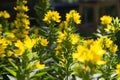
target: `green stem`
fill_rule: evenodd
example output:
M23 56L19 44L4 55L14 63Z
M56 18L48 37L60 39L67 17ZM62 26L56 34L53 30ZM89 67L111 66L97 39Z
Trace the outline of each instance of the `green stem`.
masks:
M50 32L48 38L49 36L49 46L51 46L53 39L52 35L53 37L53 33L54 23L51 23L50 26Z
M69 72L69 68L68 59L67 61L66 70L67 80L68 80Z

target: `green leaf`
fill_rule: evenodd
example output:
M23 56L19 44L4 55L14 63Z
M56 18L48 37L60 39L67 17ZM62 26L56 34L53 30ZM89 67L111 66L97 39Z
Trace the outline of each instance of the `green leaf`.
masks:
M11 61L9 61L12 66L17 70L18 70L18 66L14 63Z
M16 77L16 72L15 71L5 67L6 70L11 74Z
M39 77L47 73L45 72L41 72L36 74L35 73L34 77Z
M36 79L34 78L40 77L46 74L46 72L41 72L39 73L38 73L31 77L30 79Z
M4 64L0 64L0 68L5 67L5 65Z
M51 76L48 72L46 79L45 77L44 80L59 80L57 78L52 75Z

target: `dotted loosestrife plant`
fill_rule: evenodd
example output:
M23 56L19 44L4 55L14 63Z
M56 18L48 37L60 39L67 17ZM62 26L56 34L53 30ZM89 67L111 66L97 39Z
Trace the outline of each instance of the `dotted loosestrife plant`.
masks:
M17 4L14 8L17 13L16 15L16 19L12 22L8 22L7 18L10 18L10 14L6 11L0 11L0 61L1 59L0 66L0 76L4 79L3 75L7 76L10 80L14 80L12 79L19 80L76 80L80 79L85 80L119 80L120 78L120 61L118 53L119 53L118 45L114 43L117 41L116 35L119 31L120 30L120 26L119 19L117 18L112 18L111 16L105 15L104 16L100 18L101 23L100 27L98 27L97 31L99 32L95 33L96 38L87 38L80 35L80 33L77 33L76 29L76 25L80 25L81 24L80 15L77 11L73 10L67 13L64 21L61 20L61 16L58 12L53 10L49 10L44 14L42 18L43 22L39 22L39 19L36 19L38 23L37 25L31 26L29 21L30 17L25 13L29 11L28 5L27 7L26 3L27 5L27 0L17 0ZM40 9L38 5L35 9L36 9L37 15L39 15ZM41 0L40 3L44 3L47 2L48 4L47 0ZM43 24L44 21L44 26ZM37 26L39 25L40 27Z

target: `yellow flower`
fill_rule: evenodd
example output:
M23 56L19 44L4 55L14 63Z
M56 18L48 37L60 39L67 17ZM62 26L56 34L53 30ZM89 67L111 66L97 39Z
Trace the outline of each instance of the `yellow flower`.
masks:
M65 66L66 60L64 56L65 55L61 55L61 61L58 62L61 64L64 68Z
M10 18L10 14L6 11L3 12L3 17L6 18Z
M99 65L103 65L106 64L106 61L101 60L97 61L98 66Z
M83 67L85 71L89 71L90 69L90 67L89 66L85 66Z
M46 66L44 64L40 64L40 61L36 61L34 65L35 65L35 67L39 69L42 69Z
M14 55L17 57L23 55L25 50L24 48L18 48L20 49L15 49L14 51Z
M60 51L56 50L56 54L55 52L56 56L60 55Z
M28 25L30 25L29 16L24 12L26 12L30 9L27 8L29 7L24 5L27 4L27 0L21 0L23 1L19 0L17 2L17 6L13 8L17 11L16 20L14 22L16 28L17 29L13 30L16 37L16 39L18 39L22 40L28 35L30 26Z
M5 56L5 50L7 46L3 44L0 44L0 56L3 57Z
M37 39L36 37L36 43L39 43L43 46L47 46L49 42L47 41L48 40L42 37L38 37Z
M27 29L31 28L29 27L30 23L30 22L27 15L23 13L18 13L17 16L17 18L14 22L16 26L17 29L22 28ZM19 18L20 18L20 19L19 20Z
M87 61L86 60L86 58L85 54L79 53L77 52L72 54L73 60L77 60L83 62Z
M8 50L7 53L8 56L12 56L14 53L10 50Z
M87 48L81 45L78 45L77 48L77 52L73 53L72 55L74 60L78 60L82 62L87 61L88 60L88 56L87 53L89 52Z
M68 22L66 21L62 21L64 22L60 23L60 25L59 25L61 30L65 30L68 29Z
M15 46L19 49L15 49L14 52L14 54L17 58L17 56L21 56L24 52L25 50L24 43L19 40L17 40L17 43L16 41Z
M18 13L17 14L18 19L22 17L23 18L28 18L30 17L26 14L22 12Z
M56 46L58 47L55 48L55 50L58 50L62 48L62 46L60 44Z
M29 29L31 27L27 26L30 25L30 21L26 18L25 18L21 20L22 22L23 24L24 22L25 29Z
M111 32L115 31L115 27L111 25L107 25L107 28L103 29L107 32L110 32L113 31Z
M42 20L49 23L51 23L51 21L53 21L59 23L60 21L61 16L59 14L57 11L53 11L49 10L45 15L44 19Z
M112 46L113 42L110 38L105 38L105 45L108 49L109 48Z
M80 17L82 17L78 14L80 13L78 13L74 10L71 10L70 12L66 14L66 21L68 22L72 19L76 24L80 24L81 22Z
M59 50L63 48L62 47L59 43L55 49L56 51L56 55L60 55L61 51Z
M70 34L70 37L72 44L75 44L79 42L80 40L79 36L75 34Z
M95 41L93 39L89 39L84 41L84 46L89 47L90 47L90 45Z
M16 7L14 7L14 9L19 11L20 10L21 11L25 11L26 13L29 9L27 8L29 7L24 5L20 5Z
M97 63L101 61L102 57L106 52L102 47L100 43L98 41L98 44L96 40L95 43L94 43L90 46L90 50L89 51L90 53L89 54L90 58L89 56L90 61L95 62ZM92 54L92 58L91 56Z
M112 53L116 53L117 50L118 52L118 46L116 45L112 45L110 48L110 50Z
M118 46L114 44L112 40L110 40L112 39L104 36L99 38L98 38L95 44L97 44L101 45L101 47L106 49L113 53L114 53L118 50Z
M29 6L26 6L22 5L21 8L22 9L27 12L29 10L28 7Z
M41 38L40 42L41 40L41 43L42 46L47 46L48 44L48 43L47 39Z
M92 62L93 63L100 65L105 64L105 61L102 61L102 58L103 56L106 52L103 48L100 42L98 41L100 40L94 40L96 41L91 40L89 42L88 40L88 45L86 45L86 41L84 46L84 44L82 45L78 45L77 47L77 51L72 54L73 59L76 60L83 62L88 61Z
M3 57L5 56L5 51L6 53L5 49L7 48L7 40L3 38L4 39L0 39L0 56Z
M4 12L0 12L0 17L9 18L10 18L10 14L6 11L2 11Z
M108 16L104 16L100 18L101 22L101 24L106 24L106 25L111 23L112 21L112 17Z
M67 34L64 30L64 32L58 32L59 37L58 35L58 37L57 42L61 43L62 41L66 39Z
M25 48L29 50L32 49L32 48L36 42L35 39L30 39L30 37L26 36L25 41L24 39L24 44Z
M14 33L10 32L6 32L5 34L7 39L10 40L14 40L15 38L15 37Z
M116 71L120 76L120 64L117 64L115 72Z

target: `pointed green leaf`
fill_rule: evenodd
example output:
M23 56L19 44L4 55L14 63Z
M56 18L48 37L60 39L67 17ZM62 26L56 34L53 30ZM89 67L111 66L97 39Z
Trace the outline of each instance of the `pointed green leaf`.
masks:
M16 72L13 70L5 67L6 70L11 74L16 77Z
M18 66L14 63L11 61L9 61L12 66L17 70L18 70Z
M38 77L39 77L47 73L45 72L42 72L38 73L33 76Z
M41 76L47 73L45 72L41 72L39 73L38 73L31 77L30 79L33 79Z

